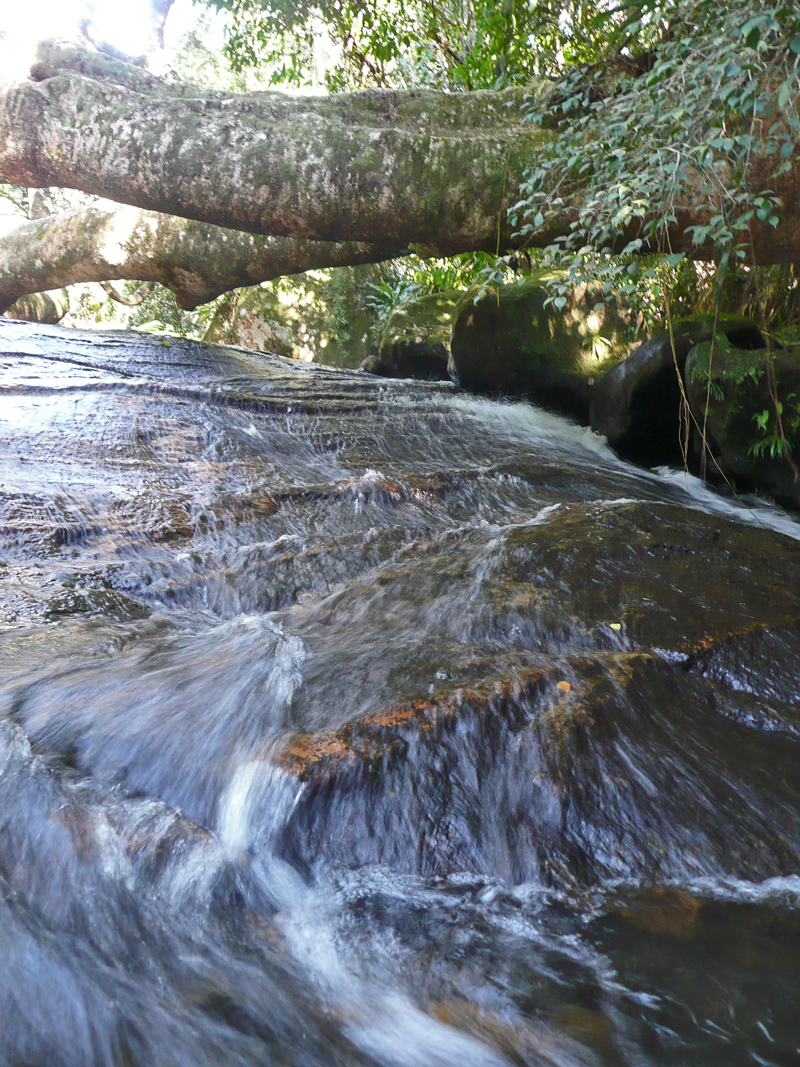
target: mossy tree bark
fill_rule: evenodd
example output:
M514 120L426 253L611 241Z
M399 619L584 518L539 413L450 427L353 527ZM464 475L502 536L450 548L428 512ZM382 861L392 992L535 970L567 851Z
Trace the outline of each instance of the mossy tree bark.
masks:
M514 241L506 210L516 199L525 168L555 135L523 121L523 97L546 89L450 94L433 91L367 91L324 98L268 92L237 95L159 78L132 64L69 46L46 42L21 80L0 67L0 180L30 187L58 186L80 190L141 209L138 215L120 214L116 223L98 207L85 216L54 217L0 240L0 300L77 281L133 277L165 281L186 307L233 287L319 265L380 259L414 249L434 255L510 247ZM800 198L786 195L786 218L776 234L767 227L755 233L758 262L800 261ZM693 249L684 228L691 222L702 222L706 208L678 205L671 249ZM541 246L568 231L575 215L567 212L529 242ZM284 247L238 237L216 227L291 241ZM163 219L164 214L192 222Z
M187 311L233 289L316 268L375 262L402 254L404 246L379 246L353 242L327 242L249 234L153 212L101 201L86 208L33 220L0 238L0 315L22 296L86 281L134 280L158 282L172 290L179 306Z
M469 94L375 91L320 97L265 92L236 95L165 80L101 54L52 44L41 46L29 80L6 87L0 96L0 178L18 185L70 187L142 208L253 233L332 241L356 240L376 244L418 243L445 254L496 245L508 193L514 196L526 160L545 134L521 126L519 91Z

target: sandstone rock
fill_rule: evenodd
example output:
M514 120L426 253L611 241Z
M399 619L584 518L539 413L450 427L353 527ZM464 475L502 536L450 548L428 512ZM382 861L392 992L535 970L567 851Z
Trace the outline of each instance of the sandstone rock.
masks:
M374 264L349 267L327 268L279 278L229 294L220 301L204 339L289 356L304 362L314 362L355 369L375 345L371 333L376 317L367 302L369 286L376 277Z
M511 881L593 879L610 875L669 879L693 864L695 851L754 874L781 856L780 834L749 805L733 804L723 831L713 820L714 797L751 790L796 796L791 739L799 735L794 668L800 635L800 591L793 579L800 549L795 541L758 528L737 526L722 517L642 502L558 508L543 523L510 531L485 583L486 611L465 645L423 630L438 601L450 603L473 571L466 558L441 559L436 569L424 555L381 568L379 600L366 577L349 585L347 603L325 602L318 622L347 632L355 648L365 648L378 620L384 621L383 643L376 649L394 675L399 700L351 719L338 727L297 733L275 758L284 771L305 786L281 845L302 868L324 853L344 864L382 863L403 870L442 875L454 870L499 874ZM419 654L400 642L386 603L411 626L417 613L420 645L434 681L426 693L404 677L403 662ZM331 703L343 705L356 673L339 660L341 681L332 677L331 663L319 665ZM688 809L675 782L691 783L700 802ZM770 677L769 699L754 688L753 678ZM463 816L474 809L484 812L480 825ZM295 710L305 718L302 692Z
M548 301L551 294L545 283L549 275L538 274L521 283L481 293L473 289L464 296L456 312L451 341L450 373L466 390L527 397L587 422L594 381L628 354L631 345L624 333L629 322L621 302L603 304L599 286L576 288L561 311Z

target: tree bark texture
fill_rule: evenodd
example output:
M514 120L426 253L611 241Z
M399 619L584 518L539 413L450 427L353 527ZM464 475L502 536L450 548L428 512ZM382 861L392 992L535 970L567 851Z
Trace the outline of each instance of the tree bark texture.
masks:
M187 311L233 289L310 269L379 261L403 253L403 246L376 246L353 242L315 242L300 239L254 235L130 207L101 202L88 207L30 221L0 239L0 314L23 295L88 281L130 280L157 281L174 292L178 305Z
M526 159L546 134L523 126L517 109L520 92L463 94L375 91L319 97L266 92L235 95L163 80L104 55L51 45L42 48L29 81L7 87L0 97L0 178L18 185L72 187L122 203L249 232L330 241L356 240L376 244L416 243L442 254L496 246L507 199L515 195Z

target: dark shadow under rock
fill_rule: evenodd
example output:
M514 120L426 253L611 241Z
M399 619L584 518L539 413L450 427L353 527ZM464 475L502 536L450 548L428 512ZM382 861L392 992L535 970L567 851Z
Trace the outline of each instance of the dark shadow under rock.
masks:
M387 321L380 339L378 355L369 357L361 363L361 369L380 376L396 378L413 378L444 381L449 379L448 366L452 322L454 311L463 294L459 291L430 294L394 307Z
M595 387L591 401L590 422L592 428L604 435L620 455L643 465L682 465L683 459L680 443L681 377L688 354L694 346L710 339L714 330L714 316L708 315L675 322L671 336L669 329L661 331L635 349L628 358L607 372ZM741 349L761 348L765 343L764 335L751 320L738 317L721 317L717 324L717 332Z

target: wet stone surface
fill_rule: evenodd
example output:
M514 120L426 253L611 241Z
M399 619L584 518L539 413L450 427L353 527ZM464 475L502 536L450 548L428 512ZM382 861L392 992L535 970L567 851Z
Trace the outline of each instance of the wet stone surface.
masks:
M107 1064L655 1065L788 1064L798 1051L796 939L800 921L800 579L800 526L776 510L722 500L694 482L624 465L593 434L528 406L468 398L446 384L379 380L245 351L138 335L89 334L0 320L0 955L0 1064Z

